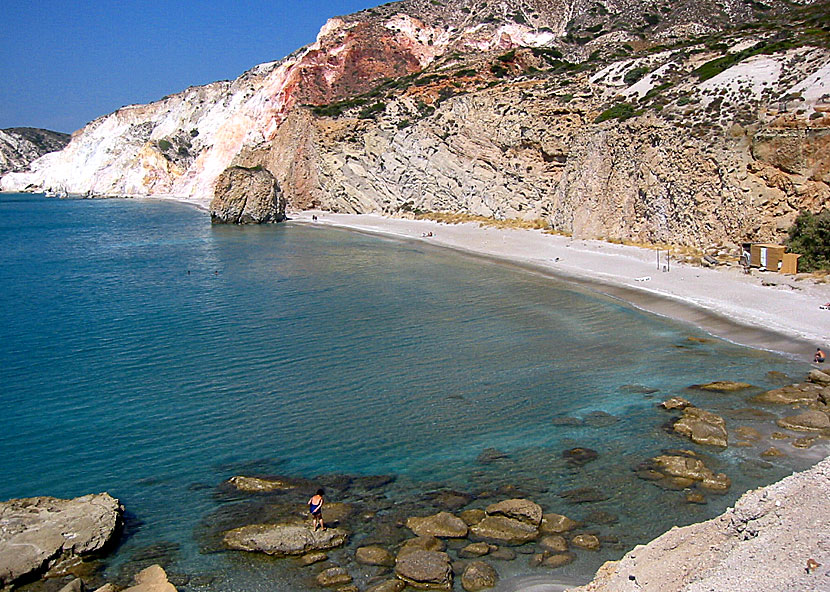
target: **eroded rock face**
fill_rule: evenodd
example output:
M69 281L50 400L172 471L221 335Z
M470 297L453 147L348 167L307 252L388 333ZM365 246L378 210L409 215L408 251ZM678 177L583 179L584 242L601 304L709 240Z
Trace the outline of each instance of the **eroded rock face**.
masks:
M46 497L18 499L0 503L0 587L12 585L21 580L45 572L63 560L103 552L114 540L123 525L123 508L118 500L105 493L89 495L69 500Z
M416 589L433 590L450 590L452 586L452 572L450 558L446 553L438 551L415 550L397 558L395 569L395 575L408 585Z
M262 167L248 168L235 166L227 169L217 178L213 199L210 204L211 220L213 224L256 224L281 221L285 219L285 201L278 183L272 174Z
M331 549L342 545L348 540L348 533L341 529L331 528L316 531L308 527L289 524L256 524L238 528L227 532L223 539L224 544L231 549L247 551L256 551L276 556L299 555L314 551Z

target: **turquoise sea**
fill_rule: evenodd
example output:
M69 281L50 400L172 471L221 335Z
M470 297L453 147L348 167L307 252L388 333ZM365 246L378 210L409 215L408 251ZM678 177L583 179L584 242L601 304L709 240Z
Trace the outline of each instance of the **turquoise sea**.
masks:
M771 370L800 381L810 369L804 362L723 342L689 326L645 313L613 298L534 273L422 244L293 223L264 227L211 227L208 214L182 204L149 200L56 200L37 195L0 195L0 395L5 428L0 431L0 499L46 495L69 497L106 490L123 501L130 517L121 547L103 564L102 578L124 581L137 566L162 562L181 590L312 590L309 572L289 561L220 550L206 534L236 513L254 515L274 499L230 494L220 485L232 475L282 475L330 483L330 501L372 506L359 532L332 559L345 565L361 541L390 529L399 538L407 533L395 513L437 513L439 493L453 491L468 496L470 509L509 497L528 496L546 509L582 520L605 541L600 552L578 551L576 562L557 572L529 567L525 547L514 561L495 562L503 577L544 574L587 579L599 565L673 526L716 516L743 492L808 466L828 452L823 446L799 452L786 441L778 444L789 455L768 462L759 455L771 442L719 451L696 446L664 429L672 415L655 405L676 394L725 416L729 427L746 424L771 433L774 421L742 413L750 393L780 385ZM713 469L727 473L734 483L730 492L698 506L686 503L683 492L664 490L636 477L634 466L672 447L699 451ZM740 380L758 386L747 394L707 394L687 387L714 380ZM560 493L582 487L598 488L607 500L574 504ZM565 461L563 451L573 447L591 447L599 457L581 467ZM379 573L353 568L360 589ZM363 477L386 475L377 488L357 487Z

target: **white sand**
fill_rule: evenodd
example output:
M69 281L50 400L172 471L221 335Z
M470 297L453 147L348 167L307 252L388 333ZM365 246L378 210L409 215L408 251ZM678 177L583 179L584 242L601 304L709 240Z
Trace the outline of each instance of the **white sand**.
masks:
M659 270L655 250L545 234L540 231L484 228L474 223L451 225L429 221L396 219L371 214L357 215L339 214L317 211L307 211L288 215L293 222L334 226L428 243L532 267L566 279L577 281L594 289L623 299L649 311L690 322L717 335L741 344L785 353L810 362L817 346L827 351L830 344L830 311L818 307L830 301L830 284L821 284L776 273L754 270L747 276L738 268L710 269L671 261L670 271L661 271L666 264L666 252L661 252ZM431 231L433 237L423 237Z

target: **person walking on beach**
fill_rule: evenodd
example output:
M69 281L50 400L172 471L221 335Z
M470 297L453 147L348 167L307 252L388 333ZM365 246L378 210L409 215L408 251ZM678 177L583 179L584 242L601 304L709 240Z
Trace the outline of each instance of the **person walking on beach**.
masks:
M817 363L822 363L825 361L826 357L825 353L819 348L817 348L816 353L814 357L814 362Z
M315 495L310 498L308 502L309 507L309 511L314 523L314 530L316 531L318 527L324 530L326 529L322 517L322 509L324 501L324 489L318 489Z

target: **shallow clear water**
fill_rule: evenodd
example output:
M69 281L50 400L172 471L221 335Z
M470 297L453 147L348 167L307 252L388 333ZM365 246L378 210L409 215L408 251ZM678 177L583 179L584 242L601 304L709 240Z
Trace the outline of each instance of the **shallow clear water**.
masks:
M402 507L417 507L425 492L445 487L480 496L470 507L480 507L507 496L482 497L502 488L528 495L549 511L584 519L596 509L616 514L620 522L592 528L619 541L596 553L584 553L561 573L585 577L600 564L672 526L716 516L742 492L812 464L826 449L797 453L786 442L780 446L793 455L771 463L758 459L764 445L716 452L698 447L662 429L670 415L654 406L675 393L726 416L730 428L744 423L771 432L773 423L730 420L728 410L747 407L746 395L688 393L687 386L714 380L738 380L771 389L771 369L801 380L809 369L805 364L709 338L696 329L643 313L613 299L556 280L425 245L294 224L255 228L211 227L208 215L180 204L145 200L50 200L39 196L1 195L0 200L0 400L6 421L0 435L0 499L41 495L67 497L105 490L120 498L132 516L128 538L110 562L109 575L156 543L169 542L168 572L212 577L178 586L222 590L289 590L307 586L288 562L224 552L206 554L196 534L211 523L214 512L240 501L217 493L216 487L233 474L282 474L309 478L328 473L359 475L394 474L398 480L377 494ZM635 477L631 467L668 447L708 452L707 464L733 478L733 490L699 507ZM558 493L590 484L601 488L610 499L592 504L568 504ZM600 458L578 469L563 462L562 451L575 446L595 448ZM504 576L536 572L521 558L498 566ZM560 425L563 417L584 418L596 410L615 416L577 425ZM481 463L485 449L497 449L506 457ZM357 535L341 560L360 543Z

